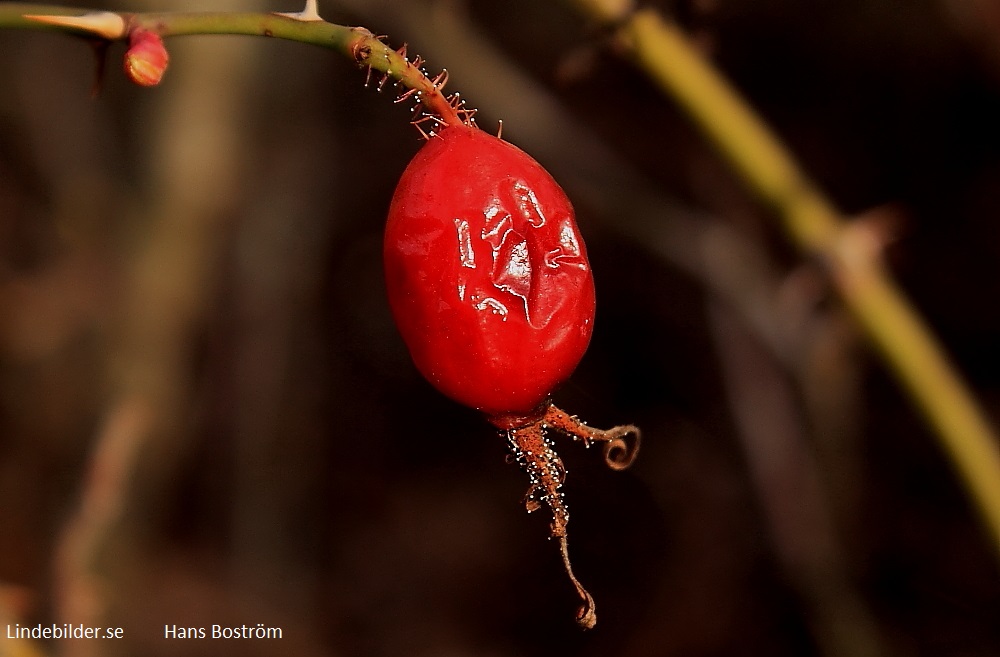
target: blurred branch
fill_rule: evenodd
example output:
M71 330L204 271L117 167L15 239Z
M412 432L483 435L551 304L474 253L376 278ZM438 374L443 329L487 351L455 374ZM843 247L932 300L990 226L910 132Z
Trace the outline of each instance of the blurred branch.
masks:
M112 409L98 437L86 471L78 507L64 529L55 554L54 579L57 618L64 623L80 623L94 628L104 623L107 601L104 592L107 586L96 573L96 562L121 515L128 493L137 458L150 424L149 408L141 398L133 398ZM96 641L65 641L65 655L91 655L99 653Z
M178 53L179 66L172 91L144 122L139 147L145 155L138 174L148 189L123 223L129 232L129 247L107 362L110 393L104 425L99 429L78 507L63 532L54 560L56 612L61 621L98 626L126 600L129 573L150 524L163 512L157 504L188 445L193 351L196 336L217 288L216 273L226 225L239 196L245 158L242 114L256 63L244 41L224 44L196 43ZM84 642L67 647L77 655L101 649L96 642Z
M990 68L994 77L1000 76L1000 5L990 0L939 0L946 15L965 38L979 53L983 60Z
M179 65L171 94L153 108L139 146L147 156L142 171L148 189L127 223L135 227L109 364L116 406L138 395L150 407L151 427L145 439L139 479L132 488L146 523L158 508L144 496L157 496L172 478L181 456L187 451L194 356L198 337L218 289L219 265L227 243L227 228L242 200L242 189L249 146L244 130L248 90L252 88L254 70L259 64L246 42L212 43L202 40L177 53Z
M885 653L875 620L854 586L832 518L829 495L824 489L819 463L807 445L803 419L796 406L795 395L779 365L738 319L732 308L712 299L708 306L708 316L721 366L729 404L771 535L789 579L806 604L822 654L873 657Z
M0 627L8 628L12 625L17 625L25 620L27 608L32 605L33 594L29 589L0 582ZM0 644L0 657L45 657L48 653L41 641L27 638L5 638Z
M618 16L617 37L633 59L672 98L682 106L751 189L779 214L789 235L803 252L824 262L837 289L875 347L932 426L974 500L996 547L1000 551L1000 458L997 435L932 334L881 265L877 248L866 225L848 224L796 164L788 151L730 86L701 56L679 28L650 9ZM585 10L594 2L577 2ZM591 10L593 17L608 18Z

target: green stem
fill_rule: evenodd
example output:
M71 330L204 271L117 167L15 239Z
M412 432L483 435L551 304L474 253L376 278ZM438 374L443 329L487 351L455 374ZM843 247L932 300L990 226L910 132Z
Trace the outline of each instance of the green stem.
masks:
M973 499L998 552L1000 548L1000 441L972 394L914 308L880 265L878 254L865 249L858 228L848 224L803 172L773 133L713 67L706 62L678 27L662 19L655 11L647 10L618 18L618 37L639 66L672 98L681 105L750 188L783 219L785 230L803 252L827 264L834 284L870 340L934 430ZM599 0L577 0L585 10Z
M457 103L457 97L447 98L442 92L446 75L431 80L419 67L419 62L410 62L404 52L397 51L384 44L370 31L361 27L347 27L320 20L303 20L275 13L214 13L192 12L147 13L103 12L102 15L116 15L122 19L123 31L113 36L78 26L54 24L26 16L80 17L99 13L76 8L18 3L0 3L0 27L56 31L79 36L96 36L110 40L125 40L132 29L140 27L166 37L193 35L245 35L278 38L324 47L340 52L358 65L383 74L413 92L414 100L419 101L429 113L448 125L463 123L464 110Z

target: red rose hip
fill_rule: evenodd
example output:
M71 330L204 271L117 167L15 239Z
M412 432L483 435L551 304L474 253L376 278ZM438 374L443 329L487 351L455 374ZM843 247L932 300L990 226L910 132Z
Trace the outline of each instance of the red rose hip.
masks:
M566 528L569 518L561 489L567 472L545 431L550 428L585 442L604 442L605 460L615 470L629 466L638 448L639 430L630 424L603 431L588 426L548 402L551 391L570 376L587 349L593 327L595 307L594 281L569 199L554 180L534 159L515 147L470 125L448 125L428 140L403 173L392 200L385 233L384 258L387 292L395 321L418 369L442 393L463 404L481 410L507 439L516 462L527 472L531 484L524 501L529 513L545 504L552 510L551 536L557 539L567 574L583 602L576 621L587 629L597 623L594 601L573 574L568 554ZM629 433L636 437L630 446L623 439Z
M427 142L403 173L390 206L384 246L386 285L395 320L418 369L439 390L456 401L483 411L506 429L537 413L551 392L571 374L585 352L591 336L595 308L594 285L584 244L577 228L571 204L562 189L539 164L518 148L473 126L449 126Z

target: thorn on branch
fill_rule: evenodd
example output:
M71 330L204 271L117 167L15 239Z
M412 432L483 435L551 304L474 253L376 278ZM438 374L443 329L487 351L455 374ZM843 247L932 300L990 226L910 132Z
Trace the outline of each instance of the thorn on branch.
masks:
M295 20L305 22L315 22L324 20L318 13L318 5L317 0L306 0L306 7L300 12L275 12L276 15L283 16Z
M93 36L108 40L115 40L123 38L127 31L125 19L120 15L112 12L91 12L77 16L47 15L24 15L24 18L46 24L78 30Z

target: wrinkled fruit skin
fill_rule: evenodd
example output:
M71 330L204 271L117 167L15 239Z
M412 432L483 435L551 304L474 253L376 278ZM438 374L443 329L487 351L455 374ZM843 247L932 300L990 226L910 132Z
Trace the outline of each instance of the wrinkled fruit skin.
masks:
M550 393L572 373L588 346L593 326L596 298L591 270L569 199L554 180L534 159L510 144L471 126L448 126L424 145L402 174L390 207L384 242L384 260L388 297L395 321L418 369L440 392L465 405L484 411L500 428L510 428L537 419Z

